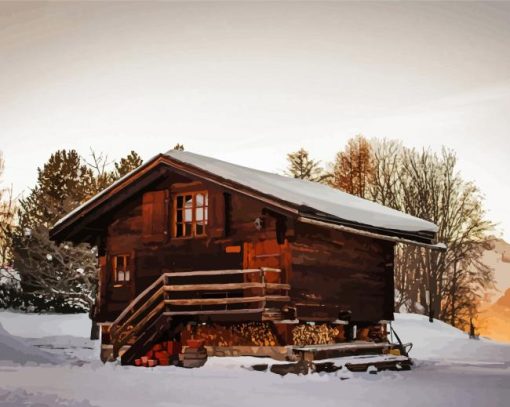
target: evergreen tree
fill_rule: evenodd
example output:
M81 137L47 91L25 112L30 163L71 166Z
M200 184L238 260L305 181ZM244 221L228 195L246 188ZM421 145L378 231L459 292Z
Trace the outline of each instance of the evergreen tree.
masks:
M108 186L121 176L140 165L142 161L138 154L133 151L126 157L121 159L112 171L107 155L91 151L90 163L81 158L75 150L60 150L53 154L38 172L37 183L28 196L20 201L18 216L18 223L10 235L13 250L14 266L20 277L22 290L20 301L10 301L10 304L21 304L25 309L38 310L51 310L63 312L93 310L97 288L97 264L96 251L87 244L74 245L70 243L56 244L49 239L49 230L57 220Z
M117 179L122 177L133 170L140 166L144 162L141 158L136 152L132 150L125 158L121 158L120 162L115 162L115 176Z
M42 303L58 304L60 311L85 310L91 306L95 288L96 265L96 257L87 244L75 246L68 244L58 245L49 240L49 230L56 221L82 203L94 193L97 182L91 169L84 164L75 150L61 150L51 155L50 159L38 171L37 184L27 197L19 201L18 222L11 235L13 249L14 267L20 274L23 290L34 293L33 300L40 303L35 305L37 309Z
M184 145L179 143L177 143L173 148L173 150L184 151Z
M82 163L79 154L74 150L60 150L50 156L49 160L44 164L42 168L38 168L38 174L36 186L30 193L27 198L21 200L20 223L27 227L39 225L49 228L65 214L81 204L91 194L94 184L92 171L86 165Z
M288 167L287 168L286 175L296 178L303 179L311 181L322 182L329 178L329 174L325 174L323 169L320 165L320 162L314 160L309 157L309 153L303 148L302 148L295 152L287 154Z

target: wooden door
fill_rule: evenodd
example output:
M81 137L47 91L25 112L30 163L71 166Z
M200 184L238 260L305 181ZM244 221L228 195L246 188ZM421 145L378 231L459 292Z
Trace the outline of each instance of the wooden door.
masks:
M266 273L266 282L273 283L285 283L289 281L290 277L291 256L290 251L290 247L286 239L283 244L278 244L276 239L272 239L253 242L245 242L244 247L243 265L244 269L253 268L268 267L281 269L281 273ZM247 275L257 279L260 278L255 275Z

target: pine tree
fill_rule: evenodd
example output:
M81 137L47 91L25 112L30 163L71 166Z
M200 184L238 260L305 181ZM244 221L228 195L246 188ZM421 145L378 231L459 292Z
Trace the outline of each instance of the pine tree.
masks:
M184 151L184 145L179 143L177 143L173 148L173 150Z
M120 162L115 162L115 175L117 179L122 177L133 170L140 166L144 162L141 158L136 152L132 150L125 158L121 158Z
M359 196L363 198L367 198L369 194L369 190L372 181L374 168L372 150L369 142L361 135L349 140L344 151L338 152L333 166L330 182L332 186L350 194Z
M52 303L63 307L59 310L85 310L92 306L95 287L96 269L95 271L96 257L89 246L84 244L76 246L69 244L58 245L49 240L49 230L56 221L89 198L97 186L97 182L91 169L83 162L75 150L61 150L51 155L50 159L38 171L37 184L26 198L20 200L18 215L18 223L11 235L15 270L19 272L24 290L34 294L34 302L40 299L40 303Z
M321 166L319 161L315 161L309 157L309 153L303 148L302 148L295 152L287 154L288 167L287 168L286 175L296 178L319 182L325 181L330 175L326 174Z
M60 150L50 156L49 160L44 164L42 168L38 168L38 174L36 186L26 199L21 199L22 210L20 214L24 226L31 227L35 225L42 225L48 228L65 214L79 205L90 195L94 185L93 173L86 165L82 163L79 154L74 150Z

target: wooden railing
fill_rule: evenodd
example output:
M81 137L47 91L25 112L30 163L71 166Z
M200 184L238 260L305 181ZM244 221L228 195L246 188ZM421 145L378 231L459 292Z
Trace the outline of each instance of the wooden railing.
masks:
M280 290L291 289L286 284L276 287L266 284L266 273L280 273L281 269L267 268L258 269L228 270L202 271L170 273L166 274L166 284L164 288L166 295L165 303L167 307L165 314L169 316L182 315L209 315L231 313L262 313L268 300L273 301L288 301L289 297L285 295L268 295L268 291L274 293L275 289ZM233 282L207 282L211 278L225 278L225 276L237 277L241 276L243 281ZM200 278L199 282L188 281L184 283L176 281L183 278L194 279Z
M120 349L132 339L138 335L141 331L164 311L164 285L165 277L162 275L133 300L117 318L110 327L110 336L113 346L113 357L116 358Z
M290 300L288 295L289 285L280 283L266 283L266 273L281 273L281 269L269 268L259 268L257 269L197 271L167 273L163 274L132 301L113 323L110 328L110 334L113 346L113 355L116 359L120 348L134 340L158 318L162 317L208 315L233 314L247 314L262 313L266 308L268 302L286 302ZM231 282L232 278L243 281Z

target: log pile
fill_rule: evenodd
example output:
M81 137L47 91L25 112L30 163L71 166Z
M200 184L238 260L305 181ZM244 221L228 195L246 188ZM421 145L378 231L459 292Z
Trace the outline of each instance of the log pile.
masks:
M374 325L370 326L369 330L368 335L369 340L376 342L383 342L387 340L387 335L386 326L381 324L376 324L378 325Z
M302 324L293 328L292 335L293 344L299 346L329 344L333 344L345 340L343 328L339 326L331 326L327 324L314 325Z

